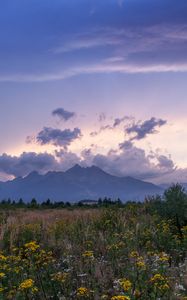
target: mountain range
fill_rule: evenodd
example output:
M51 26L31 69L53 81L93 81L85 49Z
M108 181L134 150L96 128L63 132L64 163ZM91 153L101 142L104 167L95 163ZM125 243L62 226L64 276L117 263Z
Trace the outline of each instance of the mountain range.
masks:
M76 165L65 172L49 172L44 175L34 172L25 177L19 177L7 182L0 182L0 200L10 198L13 200L17 200L21 198L25 201L30 201L33 197L39 202L47 200L48 198L52 201L62 201L77 202L85 199L96 200L100 197L102 198L107 197L114 199L120 198L123 201L132 200L136 201L143 200L146 195L160 194L164 191L162 188L156 185L130 177L119 177L108 174L101 169L95 166L84 168L78 165Z

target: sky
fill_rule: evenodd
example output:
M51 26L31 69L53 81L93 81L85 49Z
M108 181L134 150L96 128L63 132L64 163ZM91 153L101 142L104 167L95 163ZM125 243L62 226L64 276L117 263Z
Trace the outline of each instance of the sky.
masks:
M34 171L44 174L49 171L64 171L77 163L84 167L95 165L116 176L132 176L139 179L156 183L187 182L187 45L187 0L181 0L30 0L1 0L0 5L0 125L0 180L4 181L20 176L25 176Z

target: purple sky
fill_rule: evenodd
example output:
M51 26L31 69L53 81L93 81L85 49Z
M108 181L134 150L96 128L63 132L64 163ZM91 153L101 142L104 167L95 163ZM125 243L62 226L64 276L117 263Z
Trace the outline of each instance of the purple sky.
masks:
M0 139L0 181L19 176L24 176L34 170L44 173L50 170L65 170L76 163L86 166L96 165L108 172L120 176L131 176L156 183L178 181L187 183L187 98L187 0L67 0L29 0L5 0L0 5L0 34L1 38L0 57L0 116L1 124Z

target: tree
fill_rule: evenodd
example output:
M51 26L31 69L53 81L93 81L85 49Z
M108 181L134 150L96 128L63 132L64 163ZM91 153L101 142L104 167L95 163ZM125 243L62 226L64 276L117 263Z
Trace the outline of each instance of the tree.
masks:
M47 199L46 204L46 206L50 206L51 204L51 203L50 199Z
M34 198L31 200L30 207L35 208L39 207L38 206L37 202L35 198Z
M18 206L20 206L20 207L24 206L24 202L22 198L20 198L18 202Z
M172 219L176 226L177 226L180 236L182 236L182 232L181 228L187 224L187 195L184 188L180 184L176 183L178 184L174 184L164 192L164 196L165 206L166 209L165 212L169 219Z

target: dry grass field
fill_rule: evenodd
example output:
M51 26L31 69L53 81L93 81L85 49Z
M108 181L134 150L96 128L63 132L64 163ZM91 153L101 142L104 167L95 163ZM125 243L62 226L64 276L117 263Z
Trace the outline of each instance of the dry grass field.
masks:
M5 210L0 211L0 299L59 299L63 300L78 299L132 300L139 299L155 300L162 299L177 299L182 300L187 299L187 264L186 260L187 238L187 227L182 227L183 237L179 235L177 229L173 223L162 219L159 215L148 212L145 205L128 204L125 208L103 208L58 209L35 210L27 209Z

